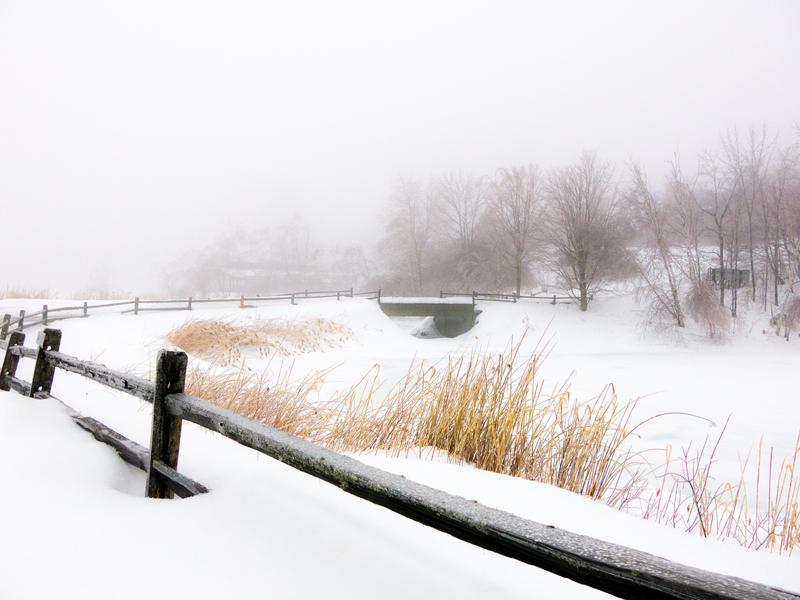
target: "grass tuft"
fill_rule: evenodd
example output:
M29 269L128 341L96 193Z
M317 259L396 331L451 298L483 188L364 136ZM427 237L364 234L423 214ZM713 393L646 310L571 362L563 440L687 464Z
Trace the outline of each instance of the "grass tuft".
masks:
M267 319L246 323L236 323L217 320L191 320L168 333L165 338L168 343L182 349L188 353L218 365L231 365L241 363L244 351L253 350L263 357L274 355L289 356L318 351L342 345L352 337L352 331L347 327L332 320L320 318L302 319Z
M16 286L7 286L7 287L0 289L0 299L47 299L52 298L51 291L46 288L28 288Z

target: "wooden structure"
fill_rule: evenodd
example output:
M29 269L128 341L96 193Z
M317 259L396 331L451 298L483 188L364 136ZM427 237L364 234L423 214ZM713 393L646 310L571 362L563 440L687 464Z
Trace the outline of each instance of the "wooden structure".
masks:
M708 279L715 287L719 287L721 281L726 289L746 287L750 282L750 271L743 269L736 269L713 267L708 269Z
M440 291L440 298L467 297L471 297L474 302L482 301L497 302L510 302L515 303L522 299L538 301L543 301L554 305L558 303L574 303L576 298L572 296L551 294L553 295L541 294L528 295L512 293L500 293L473 291L471 292L454 292ZM590 294L589 298L593 300L593 295Z
M191 297L176 299L166 299L160 300L135 298L131 300L109 302L91 305L84 301L81 305L57 307L43 306L41 311L30 313L20 309L18 317L4 313L0 327L0 339L6 339L10 330L20 330L40 325L46 326L55 321L76 318L86 318L92 312L102 309L129 307L121 311L122 314L137 314L147 311L192 311L194 305L210 303L237 303L241 309L252 308L263 302L280 301L290 301L293 305L302 300L333 298L338 299L360 297L368 299L379 299L381 291L354 292L351 288L346 290L304 291L256 296L246 296L200 299Z

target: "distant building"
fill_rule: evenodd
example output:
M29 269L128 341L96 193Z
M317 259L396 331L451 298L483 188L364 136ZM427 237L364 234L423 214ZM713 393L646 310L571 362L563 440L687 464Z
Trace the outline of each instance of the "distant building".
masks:
M750 281L750 271L742 269L734 269L713 267L708 269L708 275L709 279L715 287L719 286L722 280L726 288L736 287L737 288L746 287ZM721 271L722 277L719 276Z

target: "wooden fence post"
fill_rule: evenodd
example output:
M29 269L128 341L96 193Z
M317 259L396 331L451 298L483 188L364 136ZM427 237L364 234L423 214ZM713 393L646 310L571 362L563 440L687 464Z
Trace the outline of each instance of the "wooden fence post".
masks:
M42 324L46 326L48 323L48 306L46 303L42 308Z
M306 289L304 293L304 296L307 297L308 297L308 290Z
M340 293L338 290L336 293L337 301L341 300L340 299Z
M154 462L159 462L173 469L177 469L180 441L182 420L169 414L166 407L165 399L167 395L180 393L184 391L188 358L184 352L161 350L158 355L154 397L153 402L153 415L151 432L150 461L147 479L146 496L150 498L173 498L174 494L164 479L154 467Z
M25 310L20 310L19 313L17 329L18 331L22 331L24 327Z
M0 376L0 390L8 391L10 388L7 378L15 376L17 367L20 357L12 353L12 347L16 346L20 346L24 345L25 335L22 331L12 331L9 336L8 342Z
M556 296L555 294L553 295L552 304L555 305L556 303Z
M139 307L139 297L135 297L134 300L134 315L138 315Z
M379 305L381 302L381 288L379 288L377 294L377 299Z
M245 304L245 298L243 294L240 297L240 308L243 309Z
M354 295L354 291L352 286L349 291L350 291L350 296L352 299Z
M8 335L9 328L10 324L11 316L10 314L6 313L3 317L2 325L0 329L0 339L4 340Z
M295 302L295 295L293 292L291 295L291 304L293 305L297 304Z
M473 290L472 293L472 304L475 305L476 301L476 291Z
M84 301L83 306L83 316L84 318L88 317L88 302L86 301Z
M188 299L188 310L191 311L192 309L192 296L189 296Z
M61 339L61 331L57 329L46 328L38 334L37 341L38 351L30 388L30 397L39 397L39 395L49 395L51 390L55 371L55 366L48 363L46 353L49 351L59 351Z

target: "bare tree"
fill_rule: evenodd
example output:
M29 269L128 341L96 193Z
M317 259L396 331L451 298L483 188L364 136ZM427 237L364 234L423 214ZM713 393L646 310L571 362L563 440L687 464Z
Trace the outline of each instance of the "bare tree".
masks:
M450 173L437 179L432 186L432 193L435 201L436 221L442 228L441 238L446 238L447 244L437 255L437 270L443 283L454 283L460 287L472 284L483 278L485 255L480 238L480 226L487 199L488 184L485 178L471 176L460 173Z
M390 265L390 271L400 277L399 287L410 288L414 293L421 294L425 286L425 271L432 239L432 225L433 213L430 195L426 194L418 182L407 178L402 178L396 181L389 202L386 244L386 257Z
M581 311L587 311L590 295L616 271L624 251L621 235L622 229L618 220L616 194L612 187L612 174L610 166L588 153L583 155L578 163L555 172L547 186L549 239L554 253L553 267L572 295L576 289Z
M684 175L680 167L678 158L676 155L671 163L671 169L667 182L667 200L670 204L676 231L679 236L685 259L680 263L685 277L692 281L700 281L703 277L701 246L702 212L695 194L696 181L688 180Z
M781 264L785 256L788 269L787 276L793 280L791 284L800 284L800 144L794 144L782 150L771 179L770 192L772 204L772 211L775 216L775 241L774 256L776 270L780 269Z
M306 220L297 214L290 219L284 222L276 228L274 238L269 245L268 256L271 256L272 270L277 272L278 278L296 286L303 287L314 286L318 279L316 264L319 257L319 250L315 245L311 230Z
M798 156L796 146L778 149L776 158L766 176L765 189L760 198L760 209L762 237L766 267L764 279L764 307L766 311L768 300L770 278L772 283L772 303L774 307L779 305L779 287L783 282L782 274L785 257L791 257L791 243L787 246L782 246L781 239L792 238L789 233L792 229L792 208L793 184L797 176Z
M443 223L451 240L457 243L461 252L468 253L474 249L476 243L479 220L483 209L486 198L487 186L484 178L465 175L461 173L452 172L435 180L433 188L436 200L436 207L442 218Z
M775 316L776 334L780 334L780 326L783 325L785 338L789 340L790 332L800 327L800 144L795 143L782 150L771 180L771 187L772 212L775 216L775 238L773 244L772 263L775 274L774 298L776 305L779 297L778 284L785 284L782 301L778 312ZM779 277L785 260L785 277Z
M739 192L736 196L737 203L734 207L736 216L744 215L745 223L750 271L751 301L755 301L757 284L756 255L760 234L758 227L757 212L759 207L763 207L767 193L767 179L773 152L777 139L769 136L765 125L758 130L754 127L749 128L747 138L742 142L737 130L730 130L721 136L723 155L730 177L734 180ZM738 239L738 230L733 229L734 238Z
M516 293L520 296L523 281L526 275L535 241L535 232L537 225L541 193L539 172L537 167L530 165L498 170L492 188L492 193L490 206L492 221L498 237L497 240L504 254L513 267Z
M730 247L728 233L730 216L739 189L737 180L729 178L722 162L719 157L707 152L700 160L700 175L705 184L705 192L699 205L701 209L711 221L711 230L716 239L719 272L719 299L720 305L725 306L725 257L726 245Z
M678 245L682 247L684 258L678 264L687 282L684 299L686 311L694 320L704 326L709 337L719 339L726 335L730 325L730 318L725 308L720 302L709 280L704 274L703 266L702 235L704 227L703 218L706 214L697 198L698 179L689 179L683 174L676 155L671 163L671 169L666 186L667 198L673 223L673 232Z
M673 237L673 230L666 207L657 200L650 190L643 169L635 163L632 167L632 187L628 195L631 211L640 231L645 235L647 246L638 253L637 264L654 312L668 315L678 327L685 327L685 321L680 294L680 269L672 249Z

